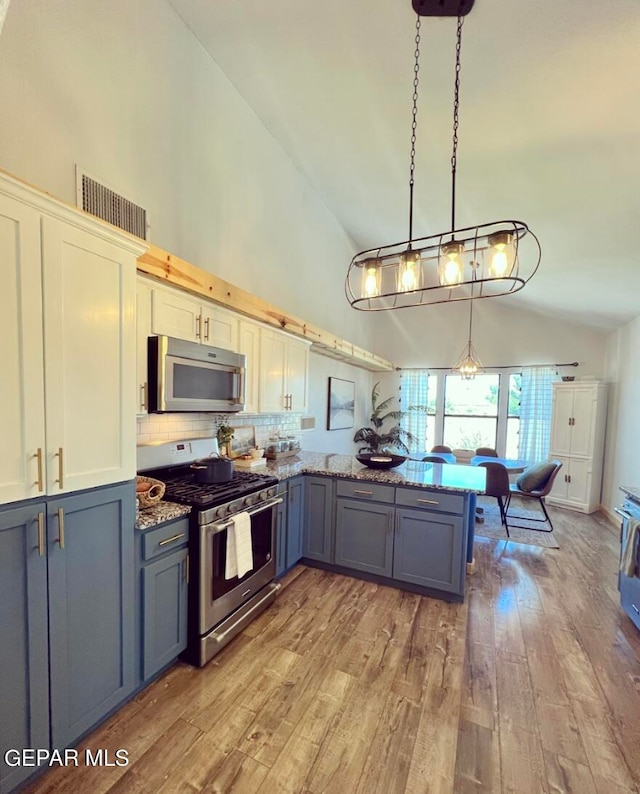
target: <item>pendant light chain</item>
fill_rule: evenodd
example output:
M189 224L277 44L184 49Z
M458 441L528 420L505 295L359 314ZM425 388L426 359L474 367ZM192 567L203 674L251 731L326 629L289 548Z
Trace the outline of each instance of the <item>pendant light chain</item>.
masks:
M458 16L457 23L456 58L455 75L454 101L453 124L453 142L451 162L452 184L451 227L451 231L455 230L456 180L459 115L459 99L460 77L461 64L460 60L462 33L462 28L464 21L464 16Z
M421 23L420 15L416 15L415 49L414 54L415 59L414 66L412 119L411 130L410 171L409 190L410 194L409 209L409 248L413 237L412 231L413 223L413 197L415 162L415 152L417 121L417 109L419 78L420 33Z

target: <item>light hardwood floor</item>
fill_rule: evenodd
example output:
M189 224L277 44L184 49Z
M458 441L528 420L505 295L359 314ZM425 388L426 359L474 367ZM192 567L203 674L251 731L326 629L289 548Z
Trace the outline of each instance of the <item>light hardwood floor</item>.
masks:
M129 750L129 767L53 769L29 788L30 794L49 792L218 792L222 794L278 794L286 792L357 794L440 794L486 792L605 794L640 791L640 634L618 607L617 579L618 530L598 516L584 516L553 509L559 550L476 538L477 574L468 578L465 604L453 605L301 566L287 576L286 587L276 603L202 671L179 663L86 739L81 747Z

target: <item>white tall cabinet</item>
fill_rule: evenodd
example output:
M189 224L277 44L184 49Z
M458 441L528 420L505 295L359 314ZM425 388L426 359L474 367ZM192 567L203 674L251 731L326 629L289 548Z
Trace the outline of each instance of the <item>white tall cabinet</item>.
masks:
M581 381L569 383L554 383L550 455L563 463L547 501L552 504L590 513L599 508L603 466L607 397L606 383Z
M123 481L135 477L135 285L136 259L145 249L144 244L0 173L0 269L3 283L0 292L0 337L3 341L3 375L0 393L0 435L4 447L0 460L0 504L46 494L56 494Z

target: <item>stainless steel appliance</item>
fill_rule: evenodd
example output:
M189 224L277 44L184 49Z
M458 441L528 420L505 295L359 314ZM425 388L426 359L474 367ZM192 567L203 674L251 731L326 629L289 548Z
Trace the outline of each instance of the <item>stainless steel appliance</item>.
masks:
M149 411L154 413L195 411L202 412L210 411L227 413L241 411L245 406L245 382L246 356L230 351L164 336L154 336L148 338L148 361Z
M640 629L640 578L633 576L627 576L621 571L619 575L619 586L621 606L627 613L636 626ZM640 502L627 494L622 509L614 508L621 517L622 521L620 537L621 547L621 553L625 546L631 520L640 520ZM640 543L636 548L636 562L637 570L640 570Z
M189 467L193 460L204 457L212 440L178 442L152 447L138 447L138 469L166 483L165 500L191 505L190 523L188 647L186 657L193 665L202 666L231 641L255 617L275 600L280 585L275 583L276 507L283 500L277 494L278 479L264 473L235 471L229 482L204 484L196 482ZM228 532L236 516L243 511L249 513L253 566L244 576L225 578ZM148 468L162 460L164 465Z

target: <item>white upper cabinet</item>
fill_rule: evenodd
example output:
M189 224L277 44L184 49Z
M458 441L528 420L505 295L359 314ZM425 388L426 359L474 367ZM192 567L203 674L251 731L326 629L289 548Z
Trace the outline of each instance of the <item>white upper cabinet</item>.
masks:
M303 413L308 410L309 355L310 343L296 339L290 338L287 345L287 388L289 396L288 410Z
M152 299L152 333L156 335L165 335L180 339L201 343L238 352L238 317L232 313L212 304L205 304L200 300L180 291L154 287Z
M33 208L0 193L0 258L2 277L2 288L0 292L0 335L3 352L3 380L0 392L0 431L3 449L0 455L0 502L5 503L44 493L44 465L45 443L43 356L40 232L40 214Z
M563 466L555 480L553 488L548 498L550 503L591 513L599 507L603 465L607 396L606 385L599 382L573 382L569 383L554 383L550 451L550 456L562 461Z
M149 389L148 378L148 337L152 335L152 289L151 285L138 277L136 291L136 341L137 381L137 414L142 415L146 414L148 410Z
M5 344L5 377L0 395L0 424L4 449L0 461L0 501L4 503L46 494L55 494L123 481L135 477L135 260L144 250L144 245L5 176L0 176L0 256L4 282L0 297L0 331Z
M246 359L245 382L245 413L257 413L259 409L260 349L260 333L261 329L258 324L244 318L239 321L239 352L245 355Z
M260 412L281 412L285 411L306 412L308 404L309 354L310 343L290 336L277 330L262 328L260 339Z
M281 413L287 411L305 413L308 409L309 369L309 351L311 343L251 320L206 300L195 298L178 289L158 284L139 275L138 280L138 366L137 413L146 413L147 387L147 336L152 335L163 335L239 352L246 356L246 392L245 413Z

